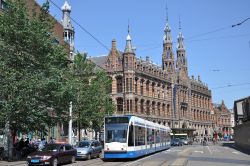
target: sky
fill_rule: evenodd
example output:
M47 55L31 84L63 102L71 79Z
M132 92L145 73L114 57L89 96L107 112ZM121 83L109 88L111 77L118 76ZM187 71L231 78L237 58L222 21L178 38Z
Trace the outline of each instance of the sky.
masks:
M67 0L72 7L71 17L79 24L107 47L111 49L111 43L112 39L116 39L118 49L124 51L125 44L129 23L133 46L136 47L136 56L144 58L148 55L154 63L161 65L164 29L166 21L167 12L173 40L173 50L176 51L176 46L177 36L179 32L179 19L181 23L181 30L184 36L184 41L188 63L188 70L190 78L193 74L197 80L198 75L200 75L202 82L206 83L212 92L212 99L214 103L221 103L223 99L229 109L233 108L233 102L238 99L250 96L250 19L238 26L232 27L232 25L239 23L250 17L250 0L167 0L167 6L168 10L166 10L166 0ZM109 51L73 22L75 30L75 48L81 52L87 52L90 57L107 55ZM50 13L60 21L62 18L62 12L50 2ZM51 0L60 7L64 4L64 0ZM41 4L46 0L37 0Z

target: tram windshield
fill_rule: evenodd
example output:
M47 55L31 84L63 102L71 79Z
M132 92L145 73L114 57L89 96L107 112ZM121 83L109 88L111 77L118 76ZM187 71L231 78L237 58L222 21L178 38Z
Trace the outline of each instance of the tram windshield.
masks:
M128 124L110 124L105 126L107 127L105 128L106 132L106 143L116 142L125 143L127 142L127 136Z
M108 143L115 142L126 143L127 141L127 132L128 124L106 124L105 129L106 131L105 136L106 134L105 142Z

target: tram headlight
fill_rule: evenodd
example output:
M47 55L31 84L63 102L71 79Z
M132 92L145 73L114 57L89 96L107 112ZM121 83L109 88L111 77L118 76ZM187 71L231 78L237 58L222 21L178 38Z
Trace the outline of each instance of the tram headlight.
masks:
M123 145L121 149L122 150L127 150L127 146L125 145Z

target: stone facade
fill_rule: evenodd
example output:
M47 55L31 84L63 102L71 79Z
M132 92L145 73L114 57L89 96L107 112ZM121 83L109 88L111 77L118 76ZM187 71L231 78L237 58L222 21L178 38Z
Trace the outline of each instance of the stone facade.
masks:
M126 46L124 52L118 50L116 46L116 41L112 39L112 48L107 56L96 57L90 58L90 60L106 71L112 80L112 90L110 93L112 97L113 101L117 108L115 114L117 115L124 114L135 115L164 125L168 125L173 129L181 129L195 131L194 134L201 135L213 133L213 124L211 112L211 90L209 90L208 86L202 82L199 75L197 81L192 75L191 79L188 75L188 69L186 53L184 46L184 39L182 34L180 31L178 38L176 54L176 60L172 45L171 30L167 22L164 30L164 34L162 60L162 65L160 66L153 63L148 56L146 59L138 58L132 46L132 40L129 33L128 34L126 42Z

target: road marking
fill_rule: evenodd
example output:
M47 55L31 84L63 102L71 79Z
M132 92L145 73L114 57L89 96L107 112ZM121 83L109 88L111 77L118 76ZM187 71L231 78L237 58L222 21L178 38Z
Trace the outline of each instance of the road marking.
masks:
M162 152L164 153L177 152L181 152L183 150L176 150L178 149L174 150L169 149L169 150Z
M161 153L158 153L145 157L142 158L133 162L123 165L124 166L128 166L136 163L143 160L150 158L159 154ZM166 152L168 150L161 152L162 153Z
M234 151L231 153L238 154L240 153L236 151Z
M220 152L218 149L214 149L211 151L216 152Z
M202 151L195 151L193 152L200 153L205 153Z
M210 154L212 154L212 152L210 148L208 147L210 146L206 146Z

